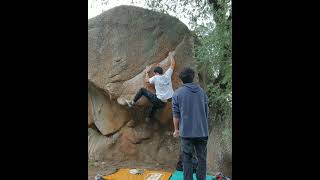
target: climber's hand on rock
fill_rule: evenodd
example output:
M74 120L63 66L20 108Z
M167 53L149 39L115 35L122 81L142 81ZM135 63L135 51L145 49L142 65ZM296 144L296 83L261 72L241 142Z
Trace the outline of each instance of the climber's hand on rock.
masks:
M147 73L150 71L151 67L152 66L146 66L145 71Z
M169 55L170 61L173 57L173 53L174 52L170 51L168 57Z
M175 138L179 137L179 130L175 130L173 134L173 138L174 136Z
M176 54L175 53L174 51L170 51L169 53L169 57L173 58L172 57Z

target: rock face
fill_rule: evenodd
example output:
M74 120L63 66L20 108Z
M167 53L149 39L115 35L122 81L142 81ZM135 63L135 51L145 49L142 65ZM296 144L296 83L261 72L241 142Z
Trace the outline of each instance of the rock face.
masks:
M174 90L182 85L177 75L183 67L189 66L194 67L193 36L186 26L177 19L171 16L132 6L119 6L105 12L98 16L88 21L88 152L89 158L99 160L111 160L116 161L135 160L141 162L158 162L175 166L179 152L179 140L172 137L172 118L171 103L167 103L165 107L157 112L155 122L148 125L144 120L151 105L143 96L138 102L136 107L128 108L125 103L125 99L132 99L137 91L143 87L155 93L153 86L144 82L144 70L146 66L161 66L166 71L170 64L168 56L169 51L175 51L176 66L172 79ZM154 76L151 70L149 77ZM198 76L194 81L198 82Z

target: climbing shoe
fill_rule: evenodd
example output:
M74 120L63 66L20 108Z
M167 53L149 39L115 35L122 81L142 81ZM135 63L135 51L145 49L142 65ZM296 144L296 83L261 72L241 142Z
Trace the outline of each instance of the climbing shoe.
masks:
M135 103L133 102L135 101L132 101L126 100L126 102L130 109Z

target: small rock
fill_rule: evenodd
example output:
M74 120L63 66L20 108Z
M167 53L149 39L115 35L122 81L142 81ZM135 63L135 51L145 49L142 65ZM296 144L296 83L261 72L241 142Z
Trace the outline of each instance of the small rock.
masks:
M107 163L105 162L100 163L103 165L104 165Z
M98 161L97 163L96 161L94 164L95 167L98 167L99 165Z

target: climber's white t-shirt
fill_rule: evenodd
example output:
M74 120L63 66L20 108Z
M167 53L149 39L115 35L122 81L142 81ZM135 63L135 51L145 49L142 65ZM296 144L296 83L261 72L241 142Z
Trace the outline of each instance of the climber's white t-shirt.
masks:
M172 76L173 70L171 67L162 75L156 75L152 77L149 79L149 83L153 84L155 85L156 93L157 98L161 100L166 101L166 100L171 98L172 97L174 92L172 86L171 78Z

